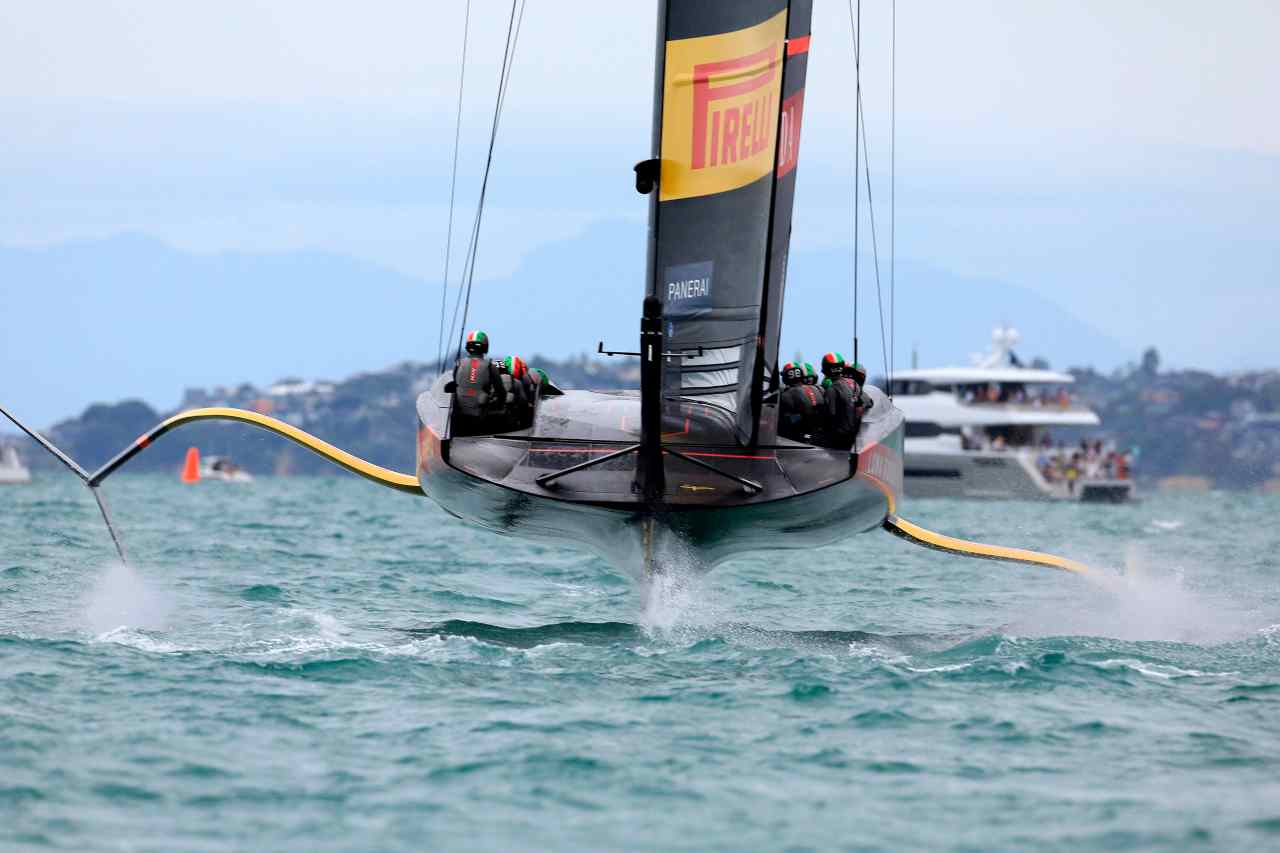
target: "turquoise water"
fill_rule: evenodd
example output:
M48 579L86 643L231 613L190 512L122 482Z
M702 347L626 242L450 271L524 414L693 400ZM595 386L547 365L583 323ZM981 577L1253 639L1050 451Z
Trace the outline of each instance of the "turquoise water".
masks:
M48 476L35 486L0 489L0 847L128 850L843 849L1280 848L1280 499L1260 495L1157 496L1132 507L910 502L903 515L946 533L1061 552L1115 569L1102 583L1040 569L947 557L875 532L834 547L741 560L698 579L682 572L646 591L591 556L468 530L429 503L350 479L261 480L250 487L119 476L107 488L135 566L118 566L89 495L67 476Z

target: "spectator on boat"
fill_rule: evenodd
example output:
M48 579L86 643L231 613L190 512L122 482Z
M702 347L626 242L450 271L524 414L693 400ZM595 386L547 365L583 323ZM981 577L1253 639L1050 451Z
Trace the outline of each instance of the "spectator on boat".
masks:
M1065 474L1069 494L1074 495L1075 491L1076 481L1081 477L1081 463L1080 454L1076 451L1072 456L1066 467Z
M496 364L487 359L489 340L487 334L479 329L468 333L465 344L466 356L455 366L453 380L455 404L454 409L455 422L463 433L479 434L487 431L491 421L502 416L506 412L507 394Z
M822 423L825 412L825 399L822 391L813 384L806 383L806 372L800 364L789 362L783 366L782 376L785 387L780 397L779 406L780 413L779 432L783 437L807 443L816 443L822 432Z

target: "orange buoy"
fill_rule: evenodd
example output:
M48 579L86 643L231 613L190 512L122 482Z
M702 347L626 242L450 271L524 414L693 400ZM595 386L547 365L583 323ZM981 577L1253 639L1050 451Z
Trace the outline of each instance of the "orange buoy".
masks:
M195 483L199 481L199 453L197 447L190 447L187 452L180 480L184 483Z

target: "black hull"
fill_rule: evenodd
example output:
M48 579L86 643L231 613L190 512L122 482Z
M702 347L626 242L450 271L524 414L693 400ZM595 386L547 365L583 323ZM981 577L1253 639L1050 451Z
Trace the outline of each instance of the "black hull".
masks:
M731 480L670 454L665 457L666 491L661 503L646 502L634 489L636 454L570 474L544 487L536 478L627 448L638 440L640 398L632 393L576 392L540 399L532 428L503 435L452 437L449 428L450 397L442 379L419 398L418 474L423 492L453 516L499 533L587 547L622 569L637 571L671 564L710 567L740 554L763 550L816 547L879 527L896 508L901 493L903 418L882 393L870 388L877 404L865 420L854 453L788 442L745 450L732 442L733 417L704 404L690 403L664 434L664 445L762 487L754 494Z

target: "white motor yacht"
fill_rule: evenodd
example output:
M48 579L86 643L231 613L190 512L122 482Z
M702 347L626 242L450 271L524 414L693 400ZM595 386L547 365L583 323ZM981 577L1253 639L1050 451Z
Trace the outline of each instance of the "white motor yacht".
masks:
M1074 377L1066 373L1024 366L1012 351L1020 338L1015 329L997 328L993 333L993 348L971 366L903 370L894 374L892 387L895 403L906 416L904 488L908 496L1036 499L1120 502L1132 499L1131 457L1098 441L1084 440L1065 444L1054 440L1053 429L1098 427L1102 422L1096 412L1079 402L1070 392Z

